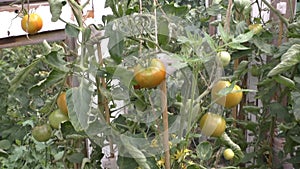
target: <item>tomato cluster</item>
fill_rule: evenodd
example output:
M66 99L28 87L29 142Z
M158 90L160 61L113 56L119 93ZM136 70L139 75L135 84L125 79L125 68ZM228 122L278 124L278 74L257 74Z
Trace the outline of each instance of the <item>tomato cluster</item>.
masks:
M61 123L62 123L69 120L68 113L67 105L66 100L66 94L67 93L63 92L58 96L57 103L58 109L54 110L48 117L49 124L45 124L36 126L32 129L32 135L34 139L40 142L45 142L49 140L51 138L52 134L52 128L55 129L60 129L60 127Z

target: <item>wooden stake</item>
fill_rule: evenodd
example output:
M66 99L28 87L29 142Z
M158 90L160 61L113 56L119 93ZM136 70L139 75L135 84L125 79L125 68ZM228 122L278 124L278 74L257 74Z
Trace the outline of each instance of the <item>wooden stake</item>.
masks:
M228 5L226 13L225 25L224 28L225 26L225 31L228 33L230 33L230 26L231 12L232 4L233 4L232 0L229 0L228 3Z
M170 161L170 157L169 140L168 123L168 118L167 101L167 93L166 80L164 80L161 85L161 100L163 115L163 129L164 127L163 134L163 143L165 155L165 167L166 169L170 169L171 168Z
M167 93L166 80L164 80L161 84L160 89L161 87L161 102L163 117L162 115L163 121L163 129L164 127L163 134L163 144L165 155L165 169L171 169L170 158L169 140L168 123L168 119L167 100ZM158 36L157 15L156 10L157 4L156 0L153 0L154 9L155 25L155 41L157 45L158 43ZM156 50L158 50L158 48L156 45Z
M104 106L105 118L108 125L110 124L110 112L108 104L108 99L103 95L102 94L103 106ZM101 43L97 43L97 51L100 67L104 67L102 66L104 65L103 60L101 48ZM110 136L108 136L109 146L110 153L110 157L108 158L114 158L113 142L112 141ZM106 89L107 85L104 77L100 77L100 82L103 89Z

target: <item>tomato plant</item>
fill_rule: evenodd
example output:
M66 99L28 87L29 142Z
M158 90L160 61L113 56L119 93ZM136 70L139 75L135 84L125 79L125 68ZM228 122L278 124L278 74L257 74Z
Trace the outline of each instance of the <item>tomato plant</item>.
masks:
M32 14L27 14L22 18L21 22L21 26L24 31L30 34L34 34L38 32L38 31L42 29L43 23L43 21L39 14L34 13L30 13Z
M134 78L140 87L145 88L151 88L155 87L161 83L166 77L166 69L164 64L158 59L151 59L149 65L149 66L144 67L140 64L137 65L134 69Z
M44 125L36 126L32 129L32 135L35 139L36 140L40 142L45 142L49 140L51 138L52 134L52 130L49 124L42 124Z
M207 136L216 137L220 137L224 132L226 128L226 123L225 119L221 116L217 114L209 112L208 112L201 117L200 121L200 125L201 133Z
M223 96L222 95L221 96L219 92L226 88L229 88L231 85L232 84L228 81L218 81L213 87L211 93L212 96L212 100L221 105L227 108L231 108L238 105L241 101L243 96L243 94L240 87L238 85L234 85L233 89L228 93Z
M278 32L280 25L264 21L260 18L253 18L254 22L261 21L265 27L264 33L259 33L261 27L248 26L251 8L256 4L248 0L237 0L232 7L224 0L206 7L204 2L188 1L155 1L160 8L155 8L152 1L134 1L106 1L106 6L112 9L113 15L103 16L103 25L87 25L82 14L85 6L69 0L75 18L74 22L66 24L66 34L79 39L78 46L71 50L62 43L49 46L47 52L41 52L42 59L34 58L35 54L8 67L6 63L9 57L1 59L1 79L0 91L14 91L0 97L4 100L0 110L4 109L3 119L9 116L13 124L22 124L12 129L5 125L1 126L1 135L5 140L0 142L0 150L8 153L4 168L18 168L25 162L36 161L37 156L33 155L35 159L20 159L17 167L11 167L16 156L13 152L27 152L28 156L34 151L32 147L52 146L60 145L57 151L44 151L49 157L51 165L42 168L57 168L53 162L63 162L66 169L76 165L68 165L66 161L82 165L89 160L98 164L91 168L100 167L102 148L109 142L111 151L105 157L114 158L114 147L118 148L117 166L122 169L141 168L236 168L247 166L251 168L274 168L288 162L299 168L298 136L299 126L299 58L299 18L282 19L285 15L280 15L287 31L286 35L294 38L283 44L277 46L272 44ZM32 146L32 140L20 139L26 136L26 127L32 126L53 111L55 102L60 110L70 117L70 121L61 124L60 130L55 130L55 137L46 144L34 142L37 146ZM240 107L234 108L239 104L244 94L239 86L226 81L214 83L217 79L230 79L231 81L258 82L254 87L258 92L248 96ZM148 63L139 62L133 73L127 69L135 66L137 60L144 59L144 55L155 49L157 55L168 67L168 78L166 78L166 67L157 59L149 59ZM81 143L88 137L96 145L91 156L86 156L79 152ZM52 11L52 20L60 20L60 9L64 4L49 1ZM99 39L109 39L108 45L109 57L102 57L101 47ZM73 87L64 81L72 75L79 79L80 85ZM163 92L156 88L165 78L167 90ZM69 101L63 93L56 98L57 94L66 89L70 88L67 93L73 97ZM223 66L234 60L234 67L221 67L216 63L216 57ZM170 137L162 140L170 141L161 144L162 133L170 133ZM18 137L14 136L14 132L21 127L24 135ZM65 57L73 54L76 59L66 62ZM281 145L276 147L276 139L286 139ZM254 141L244 139L248 130ZM160 153L169 144L170 152ZM13 145L11 149L6 145L8 139ZM222 52L215 54L221 48L231 52ZM212 22L211 18L222 17L216 22ZM170 153L169 161L162 155ZM140 88L153 88L149 90L133 90ZM255 150L248 154L249 146ZM224 145L233 151L223 150ZM226 162L221 157L223 152L224 159L232 159ZM208 110L215 113L202 114ZM199 125L203 135L198 134ZM228 108L235 110L237 117ZM167 162L172 163L171 167L166 166ZM128 84L134 84L133 87L128 88ZM59 123L55 123L54 127L58 128ZM162 101L167 101L165 105L161 105ZM249 121L246 117L255 117ZM282 149L273 151L273 147ZM256 77L249 77L251 72ZM131 83L132 74L135 82ZM164 128L167 121L169 128ZM97 34L98 30L106 32ZM218 138L208 138L204 135ZM27 168L33 168L33 163ZM120 106L118 101L125 104ZM260 65L249 69L253 65Z
M48 116L49 123L51 126L52 127L55 129L59 129L62 122L66 121L70 120L69 119L65 114L60 111L60 109L58 109L54 111L49 115L49 118Z

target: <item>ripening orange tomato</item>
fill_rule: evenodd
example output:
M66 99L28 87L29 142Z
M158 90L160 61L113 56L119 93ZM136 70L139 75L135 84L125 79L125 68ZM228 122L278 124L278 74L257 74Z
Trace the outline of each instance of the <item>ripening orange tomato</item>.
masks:
M166 77L166 69L163 63L158 59L152 59L148 67L143 67L142 65L138 64L134 69L134 78L139 86L142 88L152 88L158 86Z
M40 15L33 13L29 14L28 14L23 17L21 21L21 26L24 31L30 34L35 34L40 30L41 30L43 25L43 21L41 17L40 16Z
M65 114L66 115L68 115L68 110L66 96L66 92L61 92L57 99L57 105L61 112Z

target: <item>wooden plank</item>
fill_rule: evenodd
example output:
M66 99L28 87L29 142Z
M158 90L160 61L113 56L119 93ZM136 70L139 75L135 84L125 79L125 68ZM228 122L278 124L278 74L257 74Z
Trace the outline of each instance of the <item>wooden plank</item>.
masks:
M14 13L18 14L22 8L22 5L20 4L15 4L13 5L0 5L0 12L16 12ZM35 9L39 7L40 6L49 6L49 3L47 2L42 2L38 3L30 3L29 8L30 9ZM27 4L24 4L24 8L27 10L28 7Z
M30 35L27 37L26 35L20 36L11 37L5 38L0 39L0 49L3 48L8 48L21 46L30 45L41 43L45 40L49 42L62 41L66 39L66 35L64 30L62 29L60 30L51 31L39 33L35 35Z
M0 6L3 6L15 4L20 4L23 2L20 0L1 0L0 2ZM42 2L46 2L49 0L31 0L28 2L32 3ZM25 5L27 2L26 0L24 3Z

